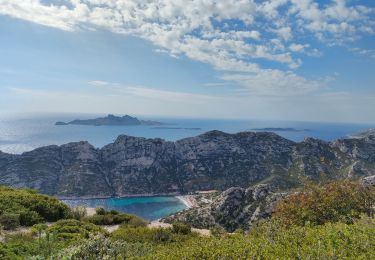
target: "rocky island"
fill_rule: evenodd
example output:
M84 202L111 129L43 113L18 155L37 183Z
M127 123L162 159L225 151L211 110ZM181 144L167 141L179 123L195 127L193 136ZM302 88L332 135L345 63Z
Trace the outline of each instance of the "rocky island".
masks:
M77 119L66 123L64 122L56 122L55 125L89 125L93 126L112 125L118 126L119 125L125 126L138 125L149 125L153 126L164 125L160 122L147 120L139 120L138 118L127 115L120 117L109 114L108 116L99 118L82 120L81 119Z

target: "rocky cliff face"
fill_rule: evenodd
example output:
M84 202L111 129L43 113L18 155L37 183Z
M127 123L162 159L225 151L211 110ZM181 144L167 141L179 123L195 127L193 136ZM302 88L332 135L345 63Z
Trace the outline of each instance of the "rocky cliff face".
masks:
M180 222L188 223L197 228L202 228L206 229L217 226L224 228L227 232L232 232L238 229L248 230L250 226L258 220L270 217L275 206L278 201L279 200L288 194L284 192L276 192L277 188L270 184L258 184L246 189L238 187L232 187L212 199L208 199L203 196L195 195L198 202L197 206L175 214L164 219L164 221L169 223Z
M169 142L159 139L149 139L126 136L119 136L115 142L100 149L95 148L86 142L72 143L60 146L47 146L19 155L0 153L0 184L18 187L27 187L37 189L44 193L62 196L120 196L132 194L187 193L192 191L212 189L223 190L235 186L245 187L262 182L277 184L280 188L297 185L301 178L319 178L322 174L330 178L346 177L356 175L372 175L375 170L375 138L372 134L362 138L338 140L334 142L325 142L314 139L308 139L297 144L272 133L259 133L247 132L235 134L228 134L217 131L212 131L196 137L183 139L176 142Z
M274 210L277 203L282 199L293 193L298 192L298 190L286 190L281 192L278 186L273 184L257 184L246 189L239 187L232 187L220 193L216 194L193 195L198 204L193 207L186 209L173 215L164 218L163 221L169 223L180 222L187 223L194 227L207 229L214 227L220 227L229 232L235 231L236 229L249 230L253 224L262 219L270 218ZM359 183L364 186L375 186L375 175L360 178Z

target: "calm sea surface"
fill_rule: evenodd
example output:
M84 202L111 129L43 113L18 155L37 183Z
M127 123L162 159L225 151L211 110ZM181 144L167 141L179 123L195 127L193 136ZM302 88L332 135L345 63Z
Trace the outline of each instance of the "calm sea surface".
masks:
M120 198L98 199L67 200L62 200L70 206L74 207L78 206L93 207L93 208L102 207L106 209L112 209L116 210L120 212L124 212L136 215L148 220L155 220L169 215L180 211L186 208L185 204L175 197L171 196L157 196L153 197L142 197Z
M112 142L121 134L150 138L160 137L166 140L173 141L183 138L195 136L211 130L219 130L230 133L234 133L242 131L250 131L254 129L265 128L293 128L300 131L274 131L278 134L293 141L300 141L307 137L313 137L322 139L328 141L347 136L349 134L375 127L375 125L345 124L299 122L287 121L225 120L183 119L159 118L142 118L156 120L167 124L160 128L156 128L152 126L79 126L75 125L59 126L53 125L57 121L70 121L77 118L81 119L94 118L101 115L65 115L33 116L27 116L16 118L12 118L0 115L0 150L4 152L13 153L20 153L34 149L42 146L55 144L60 145L70 142L81 141L88 141L96 147L101 147Z
M104 115L65 115L31 116L14 117L6 116L0 116L0 151L17 154L43 146L55 144L60 145L65 143L86 140L96 147L101 147L112 142L121 134L150 138L160 137L166 140L173 141L183 138L195 136L211 130L219 130L230 133L245 131L262 128L292 128L299 131L274 131L280 135L293 141L300 141L307 137L314 137L328 141L347 136L349 134L375 127L374 125L319 123L295 122L290 121L222 120L151 118L139 118L155 120L168 124L160 128L149 126L77 126L73 125L59 126L53 125L57 121L70 121L74 119L84 119L93 118ZM72 206L83 205L90 207L102 207L135 214L150 220L157 219L182 210L186 206L174 197L135 197L133 198L95 199L87 200L71 200L65 201Z

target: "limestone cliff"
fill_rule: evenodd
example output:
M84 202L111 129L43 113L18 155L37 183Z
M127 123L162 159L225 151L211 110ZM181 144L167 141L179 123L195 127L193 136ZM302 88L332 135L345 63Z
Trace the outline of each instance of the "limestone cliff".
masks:
M186 193L193 191L214 189L223 190L236 186L245 188L258 183L276 183L279 188L295 186L303 179L315 179L323 175L327 178L342 178L375 174L375 135L367 135L363 138L343 139L332 142L326 142L310 138L300 143L296 143L272 133L260 133L248 132L229 134L217 131L212 131L201 135L172 142L162 140L133 137L123 135L118 137L115 142L98 149L86 142L79 142L58 146L43 147L18 155L0 153L0 184L18 187L27 187L37 189L47 194L69 197L84 196L122 196L132 194Z

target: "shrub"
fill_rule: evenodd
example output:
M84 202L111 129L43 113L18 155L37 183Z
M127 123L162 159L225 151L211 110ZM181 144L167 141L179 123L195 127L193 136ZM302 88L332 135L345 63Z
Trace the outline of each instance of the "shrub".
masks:
M0 259L5 260L20 260L23 258L19 256L12 250L13 249L8 248L8 246L2 243L0 243Z
M120 213L118 211L114 210L110 210L109 213L113 215L117 215Z
M57 199L49 196L40 194L35 191L27 189L16 189L0 186L0 215L7 213L17 214L20 215L20 224L28 226L41 222L48 221L52 222L69 217L70 213L70 209L68 206Z
M20 213L20 224L23 226L31 226L35 224L43 222L43 219L37 212L33 211L24 211Z
M126 226L127 227L146 227L148 223L144 220L136 216L133 216L129 221L122 224L122 227Z
M213 226L215 227L211 227L210 230L211 235L217 237L221 236L226 233L225 229L223 227L219 226Z
M31 234L27 233L18 233L14 234L5 236L5 243L0 243L0 259L24 259L31 255L37 255L40 250L37 242Z
M321 186L310 184L302 191L289 196L277 204L273 217L288 226L293 225L298 225L302 226L308 223L314 225L320 225L329 222L338 222L351 223L362 214L371 215L375 202L375 187L363 187L357 183L346 181L337 181Z
M187 224L181 223L174 223L172 226L172 231L173 233L186 235L191 233L191 226Z
M132 215L126 214L121 214L116 211L115 210L114 215L113 212L109 212L100 210L100 214L98 214L84 218L81 220L92 223L96 225L115 225L119 224L128 223L133 219L138 218L138 217Z
M86 208L82 206L77 206L79 207L72 208L71 211L70 217L74 219L79 220L83 219L86 215L87 213Z
M150 253L150 246L140 243L129 243L118 241L114 241L101 235L93 236L81 244L76 246L67 248L61 251L52 257L52 259L126 259L136 257L142 257L146 254Z
M173 233L172 233L171 229L159 228L152 228L152 229L144 227L139 227L135 228L129 227L121 227L112 233L112 237L116 239L122 240L128 242L133 242L131 243L138 242L143 243L147 242L152 243L170 242L174 241Z
M20 215L18 214L9 213L5 213L1 215L0 216L0 225L6 230L11 230L15 229L20 226Z
M107 213L105 209L103 208L97 208L96 210L96 214L99 215L105 215Z
M149 254L142 256L146 259L245 259L372 259L375 254L374 239L375 235L375 231L374 227L375 223L373 219L364 218L350 225L343 223L328 223L324 225L312 226L290 226L288 228L274 220L265 222L253 228L248 235L237 234L215 237L193 237L180 243L163 243L154 248Z
M56 235L57 239L62 240L68 241L68 242L85 238L88 238L90 234L105 233L105 231L101 228L91 223L70 219L68 220L61 220L57 222L50 227L48 228L48 232L53 233Z

